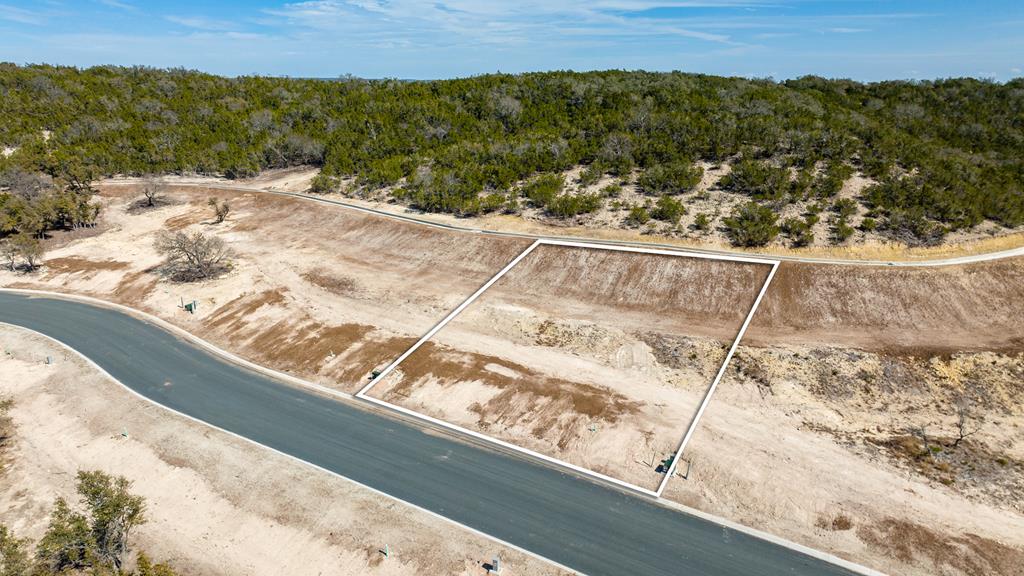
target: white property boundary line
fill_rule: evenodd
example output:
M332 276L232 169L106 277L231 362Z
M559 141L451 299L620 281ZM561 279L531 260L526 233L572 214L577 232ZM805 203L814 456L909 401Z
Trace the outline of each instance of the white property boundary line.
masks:
M53 337L23 326L0 321L0 327L9 327L35 334L68 350L109 379L137 397L166 411L200 425L205 426L245 442L270 451L284 457L289 460L312 468L328 474L360 488L365 489L378 496L398 502L433 517L530 557L554 566L568 573L585 576L581 571L569 567L447 517L347 477L340 474L218 426L171 408L145 396L129 387L109 373L95 362L71 346Z
M545 557L405 500L302 459L166 406L135 391L114 377L92 360L74 348L53 337L23 326L0 321L0 326L11 327L38 335L68 350L130 393L159 408L186 419L280 455L290 460L323 472L378 495L400 503L433 517L531 557L551 564L569 573L585 576L585 574ZM701 511L667 499L659 498L654 501L662 506L695 516L722 526L781 546L836 565L865 576L886 576L884 573L862 566L839 557L733 521L725 518ZM125 306L89 297L44 291L0 288L4 292L33 294L96 305L126 312L145 321L152 319L157 326L167 329L173 333L187 336L186 340L229 360L234 357L243 366L256 366L261 372L301 384L306 387L317 389L318 385L250 363L212 345L174 325L141 311ZM351 399L349 394L325 389L342 398Z
M44 290L0 287L0 293L9 293L30 296L38 296L69 301L77 301L99 307L115 310L157 326L186 341L229 362L293 385L308 389L326 395L350 400L354 397L348 393L330 388L292 375L259 365L216 346L211 343L172 323L147 312L117 303L82 295L63 293Z
M569 469L582 475L660 499L675 470L683 450L692 436L739 343L764 295L779 265L779 261L745 256L727 256L633 247L548 239L538 239L438 323L399 357L388 365L357 393L355 397L398 412L491 444L499 446L563 468ZM656 491L633 484L511 443L368 395L369 390L396 369L400 363L412 354L476 300L488 289L540 245L544 245L681 257L770 265L771 269L712 383L705 393L701 403L684 436L669 468Z
M745 319L718 372L711 385L707 390L703 399L691 423L678 448L666 474L662 481L656 494L660 497L676 469L686 446L694 433L703 414L710 402L711 398L723 376L740 342L748 327L750 322L778 268L780 262L776 261L772 266L768 275L750 311Z

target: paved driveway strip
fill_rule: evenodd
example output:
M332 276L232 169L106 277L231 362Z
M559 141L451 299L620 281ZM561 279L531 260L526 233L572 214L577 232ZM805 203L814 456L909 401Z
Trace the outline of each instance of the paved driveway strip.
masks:
M456 440L412 424L290 386L225 361L199 349L160 328L119 311L66 300L0 293L0 321L26 327L54 338L82 353L130 388L160 404L324 468L592 576L631 575L848 575L848 570L798 552L659 505L651 500L577 477L520 457Z

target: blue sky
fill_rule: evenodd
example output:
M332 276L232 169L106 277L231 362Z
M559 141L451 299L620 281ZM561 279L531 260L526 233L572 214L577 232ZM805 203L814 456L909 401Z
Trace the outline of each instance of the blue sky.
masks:
M333 77L348 73L365 77L441 78L499 71L623 69L674 70L729 75L786 78L809 74L865 80L974 76L1004 80L1021 76L1024 65L1024 1L870 0L521 0L517 1L451 0L167 1L129 0L0 0L0 61L78 65L113 64L192 68L225 75L252 74Z

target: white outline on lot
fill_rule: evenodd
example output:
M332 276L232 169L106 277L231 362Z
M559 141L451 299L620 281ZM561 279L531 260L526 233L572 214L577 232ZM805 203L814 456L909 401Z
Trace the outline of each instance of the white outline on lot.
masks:
M527 248L432 328L406 351L382 370L365 386L355 394L357 398L506 449L521 453L559 467L566 468L582 475L618 486L659 499L675 471L683 451L693 434L736 349L764 295L780 263L776 260L751 257L718 255L635 247L546 239L538 239ZM656 491L636 485L511 443L368 395L369 390L396 369L399 365L476 300L487 290L540 245L544 245L647 254L770 265L771 269L728 352L715 378L704 394L703 398L682 439L670 466Z
M270 451L302 465L308 466L366 490L374 494L400 503L457 527L535 559L552 565L570 574L585 576L583 572L568 567L558 562L496 537L430 510L347 477L343 475L259 442L164 405L134 390L110 374L95 362L76 349L56 338L23 326L0 321L0 327L9 327L35 334L68 350L95 369L102 375L123 388L128 392L150 404L190 421L210 428L242 441Z
M6 326L36 334L67 349L132 394L151 404L188 420L213 429L331 475L449 523L562 569L571 574L586 575L577 570L415 504L254 440L168 407L133 390L76 349L49 335L18 325L0 321L0 326ZM0 292L13 293L31 297L36 296L76 301L86 304L113 309L154 325L180 337L187 342L237 365L257 371L283 382L350 401L354 398L349 394L337 391L249 362L206 341L179 327L149 313L123 305L91 297L41 290L0 287ZM727 519L663 498L656 498L655 502L660 505L784 547L844 568L865 576L887 576L881 572L855 563L845 559Z

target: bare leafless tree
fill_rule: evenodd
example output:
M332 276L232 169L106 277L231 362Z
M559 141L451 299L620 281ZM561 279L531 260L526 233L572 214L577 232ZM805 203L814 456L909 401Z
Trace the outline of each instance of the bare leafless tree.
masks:
M920 458L925 458L931 456L932 452L928 436L926 425L920 425L909 428L909 432L917 438L919 439L922 445L922 452L917 456Z
M976 433L980 430L983 418L975 413L971 402L966 396L962 395L956 399L955 406L957 418L956 426L958 435L952 446L954 448L958 447L963 440Z
M196 281L217 275L226 268L230 251L219 237L206 235L201 232L192 233L180 232L173 233L165 231L158 235L155 244L156 250L167 259L164 269L171 278L180 281Z
M161 190L153 183L147 183L143 188L142 192L143 196L142 203L145 207L155 207L162 199Z
M223 223L230 211L230 205L225 201L220 201L215 197L210 197L207 204L212 207L214 211L215 222L217 224Z

